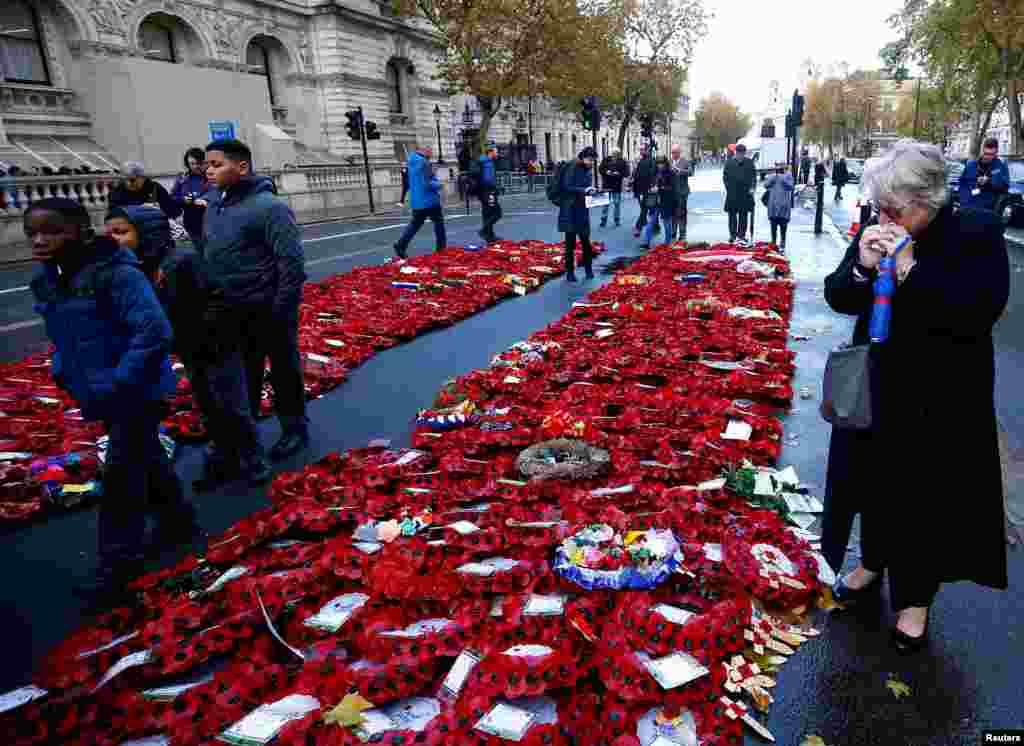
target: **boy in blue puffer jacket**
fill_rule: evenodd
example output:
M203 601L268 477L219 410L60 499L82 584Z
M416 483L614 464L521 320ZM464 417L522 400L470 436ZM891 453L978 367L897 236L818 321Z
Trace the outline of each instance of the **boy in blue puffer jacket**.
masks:
M140 262L142 271L154 286L160 283L162 266L172 257L174 250L169 221L165 214L157 208L145 206L114 207L107 216L105 223L107 235L122 248L130 250Z
M30 285L53 346L53 374L56 382L79 402L84 419L104 422L109 436L98 525L99 563L95 579L78 590L95 602L124 590L126 583L140 571L143 557L146 508L156 513L158 534L163 541L194 536L193 507L184 500L180 482L158 436L166 398L174 391L176 383L168 355L172 329L135 256L108 237L93 237L87 209L74 200L55 198L35 202L25 215L25 231L31 243L34 258L43 265Z

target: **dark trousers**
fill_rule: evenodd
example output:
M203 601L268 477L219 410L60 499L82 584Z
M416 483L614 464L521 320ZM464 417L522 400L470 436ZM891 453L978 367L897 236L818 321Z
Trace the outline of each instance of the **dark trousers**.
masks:
M837 184L834 199L834 201L840 201L842 197L841 191L842 193L843 184Z
M905 552L889 551L889 547L898 547L905 540L900 534L914 531L916 527L900 522L894 522L892 506L873 481L876 474L870 467L879 449L876 445L877 435L871 432L833 429L831 437L821 533L822 555L837 574L842 569L855 515L860 515L861 565L867 570L877 573L888 572L891 607L897 611L910 607L929 606L938 590L939 582L930 566L928 557L905 556Z
M638 231L642 230L648 223L648 209L645 198L646 194L639 194L640 209L640 213L635 225L635 230Z
M785 244L789 219L779 218L769 218L771 229L771 242L776 245L777 234L781 232L781 240Z
M440 250L446 247L447 243L442 206L438 205L433 207L420 209L413 209L412 218L396 245L399 250L404 253L408 245L428 218L432 221L435 235L435 250Z
M305 404L305 389L302 362L297 346L298 330L297 309L292 311L287 318L275 318L268 310L251 314L245 318L245 332L243 353L249 396L250 410L255 418L259 416L262 397L266 359L271 361L270 379L273 387L275 409L284 431L306 427Z
M264 450L260 441L255 419L250 407L250 395L241 347L222 352L216 361L192 361L189 366L194 398L201 410L208 433L227 463L238 463L246 468L264 457Z
M749 211L745 210L728 210L728 216L730 241L734 240L738 237L745 238L747 233L747 228Z
M126 412L122 416L105 422L109 437L103 480L104 493L99 507L98 526L98 540L101 568L114 571L119 564L141 559L144 546L145 516L148 511L156 515L158 523L166 525L178 521L192 521L191 506L184 500L182 486L172 463L159 438L159 426L165 410L163 403L145 403Z
M482 222L481 233L489 239L495 237L494 227L502 215L502 210L498 198L497 190L489 189L482 192L480 196Z
M593 254L589 231L580 233L565 232L565 264L567 273L574 273L575 267L575 249L578 236L582 249L582 265L587 271L592 271L592 262Z
M675 210L673 224L675 236L680 239L685 239L687 228L688 206L688 195L684 195L679 198L680 201Z

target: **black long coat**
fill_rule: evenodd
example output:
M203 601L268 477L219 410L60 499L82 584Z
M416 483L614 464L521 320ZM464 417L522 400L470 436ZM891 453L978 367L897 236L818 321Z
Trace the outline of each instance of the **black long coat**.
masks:
M725 211L753 211L754 205L753 190L756 184L756 170L751 160L747 158L740 159L733 157L728 160L723 171L723 181L726 191Z
M994 588L1007 587L1003 493L994 404L994 353L991 331L1009 300L1008 254L997 217L985 211L966 209L956 213L947 205L913 245L917 264L894 295L889 340L878 348L877 429L860 437L833 437L829 458L829 489L845 488L836 481L850 478L864 499L875 500L885 514L885 561L888 566L923 561L941 582L968 580ZM825 298L836 312L857 316L853 342L866 344L873 300L871 283L857 284L852 273L859 251L859 234L836 271L825 280Z
M585 199L587 189L591 187L593 182L592 170L584 167L578 161L569 165L562 174L560 206L558 220L558 231L564 233L572 233L589 236L590 232L590 219L589 210L586 206Z

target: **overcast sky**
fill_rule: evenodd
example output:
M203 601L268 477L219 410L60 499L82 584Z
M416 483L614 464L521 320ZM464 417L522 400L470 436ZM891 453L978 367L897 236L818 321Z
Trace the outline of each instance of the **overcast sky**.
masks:
M769 85L772 80L779 80L784 99L792 95L801 63L809 57L823 65L846 60L851 70L861 67L876 69L881 65L877 51L895 36L885 19L902 6L902 0L788 0L761 2L757 0L705 0L706 6L715 13L707 38L696 48L690 79L691 111L695 111L701 99L713 91L720 91L748 113L759 111L767 104Z

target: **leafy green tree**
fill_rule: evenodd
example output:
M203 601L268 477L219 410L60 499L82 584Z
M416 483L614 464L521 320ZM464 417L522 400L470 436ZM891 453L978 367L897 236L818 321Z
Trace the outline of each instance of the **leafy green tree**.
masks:
M742 137L750 130L752 123L750 115L744 113L721 92L713 92L702 100L694 116L694 136L699 142L702 149L719 152Z
M906 77L911 61L920 66L929 85L941 91L950 109L972 115L971 153L977 154L993 114L1005 100L1009 102L1013 135L1011 148L1019 150L1021 139L1021 108L1017 96L1024 88L1021 83L1024 73L1024 4L1017 0L905 0L903 8L888 20L899 36L881 50L881 57L896 76Z
M486 143L491 121L509 98L524 96L548 96L577 97L585 95L614 96L621 90L624 70L626 21L631 0L392 0L395 14L424 21L443 46L438 73L449 94L468 93L477 99L482 116L479 137L481 147Z
M668 115L677 111L693 54L699 41L707 35L708 23L713 17L701 0L634 0L625 21L628 55L625 61L621 88L605 102L611 119L619 124L618 148L623 149L627 133L633 121L642 114L653 114L658 121L666 121Z

